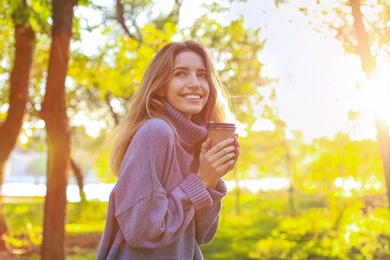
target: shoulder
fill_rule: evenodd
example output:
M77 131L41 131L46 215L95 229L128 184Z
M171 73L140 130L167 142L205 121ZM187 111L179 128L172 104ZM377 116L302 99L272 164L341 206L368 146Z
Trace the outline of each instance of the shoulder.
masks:
M176 150L177 144L176 138L174 133L171 127L167 122L162 119L150 119L144 123L138 130L132 140L128 149L129 154L131 154L140 160L148 160L155 161L155 160L164 162L169 159L172 154Z
M172 140L176 137L172 128L165 120L157 118L152 119L148 120L138 129L133 139L134 140L141 139L145 141L148 140L156 144L165 144L171 140Z
M159 118L156 118L148 120L139 128L138 132L143 133L145 133L149 135L156 133L159 135L172 135L174 134L172 128L165 120Z

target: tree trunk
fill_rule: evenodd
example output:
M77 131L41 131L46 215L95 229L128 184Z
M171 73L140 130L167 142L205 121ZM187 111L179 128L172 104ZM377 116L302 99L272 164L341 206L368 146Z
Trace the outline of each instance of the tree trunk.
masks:
M295 216L296 214L294 199L294 188L291 177L290 179L290 185L288 189L288 194L289 208L290 216Z
M384 170L384 174L386 187L387 189L388 207L390 210L390 145L389 130L389 126L385 123L378 120L377 120L376 124L378 135L379 144L380 152L382 159L382 163Z
M79 189L80 202L83 203L87 202L86 201L86 198L84 190L84 185L82 173L80 169L71 157L70 159L71 167L75 175Z
M23 25L15 25L15 54L13 70L12 70L10 78L10 87L9 108L7 117L4 123L0 125L0 138L1 142L0 149L0 186L3 183L5 167L7 161L18 139L24 116L26 109L26 104L28 96L28 89L33 57L35 46L35 37L34 32L31 27ZM0 251L6 251L4 239L7 230L7 226L2 209L2 201L0 201Z
M296 214L294 199L294 185L291 170L291 157L288 143L287 145L287 141L286 138L283 142L283 146L284 146L286 151L285 156L285 164L287 177L289 181L290 185L288 189L288 195L289 207L289 211L291 216L295 216Z
M350 5L352 9L352 14L354 18L354 27L357 40L358 43L356 49L357 53L361 58L362 64L362 68L368 79L373 71L374 72L376 68L376 62L373 56L370 51L370 43L368 34L364 26L360 6L359 0L350 0ZM389 126L386 122L376 119L377 136L379 144L381 158L384 171L384 175L385 183L387 191L388 202L388 206L390 209L390 155Z
M236 185L235 194L236 201L235 203L235 207L236 213L238 216L241 215L241 209L240 196L241 192L239 183L240 179L239 178L237 166L236 166L233 171L234 175L235 187Z
M45 122L46 125L48 148L47 189L44 210L43 241L41 251L41 258L45 260L53 259L60 260L65 259L65 235L66 203L67 205L66 192L69 166L70 150L70 131L65 104L65 80L67 73L69 58L69 50L72 33L73 8L77 4L77 0L53 0L52 3L53 12L52 16L53 20L52 39L48 69L45 98L42 104L41 116Z

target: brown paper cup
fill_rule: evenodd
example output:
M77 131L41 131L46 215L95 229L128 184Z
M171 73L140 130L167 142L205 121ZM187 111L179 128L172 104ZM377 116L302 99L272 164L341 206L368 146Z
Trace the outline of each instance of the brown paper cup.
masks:
M222 123L208 122L206 126L208 132L208 136L211 138L211 142L210 147L211 148L221 141L234 136L236 129L235 124L231 123Z

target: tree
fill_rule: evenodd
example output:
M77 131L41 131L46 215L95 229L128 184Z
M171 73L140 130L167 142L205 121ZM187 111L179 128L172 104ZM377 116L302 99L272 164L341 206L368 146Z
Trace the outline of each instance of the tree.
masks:
M65 259L65 252L64 248L65 240L65 229L66 205L67 201L66 194L70 153L70 132L66 108L65 80L67 73L69 57L70 42L72 35L73 16L74 16L73 8L77 4L78 0L53 0L52 5L52 16L53 20L52 37L46 87L46 91L40 115L45 120L47 134L48 150L47 191L44 209L44 224L42 249L42 259Z
M170 40L176 32L176 24L178 20L178 14L182 1L174 1L171 12L167 14L161 13L156 16L152 15L153 1L136 2L132 1L116 1L113 6L102 8L96 5L89 6L94 10L102 14L102 21L98 24L83 22L83 17L79 17L82 30L101 34L104 39L94 53L87 54L78 48L72 50L73 57L70 62L68 74L70 81L68 86L67 101L69 105L67 114L72 118L81 114L92 115L90 120L97 121L105 126L100 129L97 137L92 137L82 133L83 126L77 126L71 121L73 147L82 146L94 151L97 158L96 169L100 178L110 181L115 181L114 175L110 175L110 170L108 166L109 149L104 144L104 139L108 139L110 133L126 110L126 103L138 89L144 71L148 63L158 50ZM139 24L139 16L147 14L148 21ZM80 40L76 34L76 40Z
M362 68L367 78L370 78L375 71L376 67L377 67L375 58L372 54L370 50L371 45L369 35L364 25L363 17L361 10L361 6L359 0L350 0L350 4L354 21L353 25L355 34L357 40L356 49L356 53L360 56L362 63ZM390 210L390 149L389 126L389 122L376 118L377 137L378 139L384 174L385 182L387 189L388 206ZM379 44L382 44L382 38L380 40ZM387 34L385 37L388 38Z
M336 32L336 38L341 41L346 52L355 54L361 59L361 67L369 83L371 78L375 75L379 59L384 57L389 61L389 48L390 32L387 24L389 17L388 11L390 7L388 1L379 0L377 1L341 0L331 9L325 7L329 3L324 1L317 1L317 5L309 7L303 4L299 9L307 15L312 14L308 20L316 30L320 31L324 29ZM386 187L386 194L388 198L388 204L390 208L390 150L389 123L377 116L375 119L380 155L383 167L383 174ZM317 20L315 23L311 19ZM375 88L378 86L369 86ZM381 53L385 54L380 57Z
M354 186L355 193L368 194L372 194L374 189L374 184L379 179L381 174L380 169L380 157L374 141L367 139L359 141L354 141L346 134L339 133L331 139L327 138L316 139L311 143L309 152L312 156L308 157L310 163L298 183L300 189L309 193L315 192L319 194L323 193L334 192L336 188L334 184L336 180L343 181L350 179L365 185Z
M13 67L10 78L10 82L9 107L7 116L5 122L0 124L0 138L1 142L0 151L0 186L2 183L4 176L5 165L10 155L10 154L17 142L22 124L24 120L24 116L26 111L26 103L28 99L28 89L30 82L30 74L33 61L33 55L35 47L35 34L29 22L29 15L30 9L26 1L18 2L13 3L17 6L15 9L13 14L15 42L15 54ZM5 250L4 234L7 232L7 227L2 210L2 203L0 200L0 252Z

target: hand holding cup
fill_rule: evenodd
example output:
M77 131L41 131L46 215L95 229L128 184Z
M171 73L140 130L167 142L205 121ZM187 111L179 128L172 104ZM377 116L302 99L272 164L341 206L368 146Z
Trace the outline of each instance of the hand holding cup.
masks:
M198 175L206 188L215 186L219 179L233 169L240 153L240 145L238 140L238 136L235 132L235 128L234 124L222 123L208 123L207 128L208 129L209 137L202 145L199 160L199 166Z

